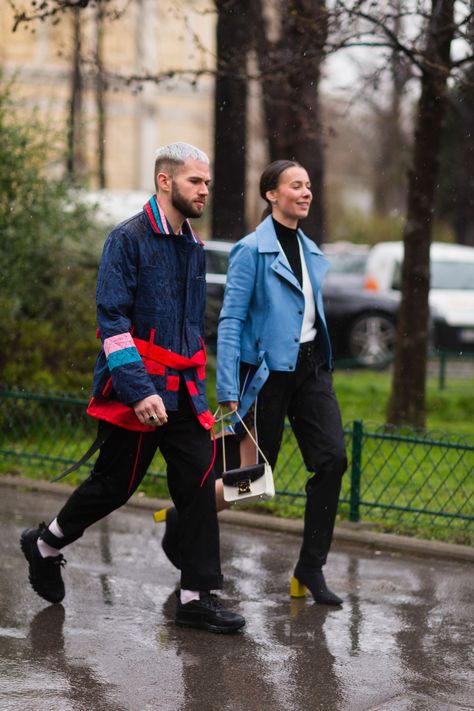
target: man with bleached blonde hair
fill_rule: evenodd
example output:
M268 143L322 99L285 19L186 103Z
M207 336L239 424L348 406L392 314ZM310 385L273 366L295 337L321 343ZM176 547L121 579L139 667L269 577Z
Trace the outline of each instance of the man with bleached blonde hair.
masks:
M97 318L102 347L94 371L93 396L87 412L99 420L100 453L90 476L74 492L48 527L43 523L22 533L21 546L29 565L29 579L34 590L48 602L59 603L66 594L60 568L66 563L60 549L82 536L86 528L124 504L138 488L158 447L166 460L169 492L179 513L178 547L181 559L181 586L177 601L176 624L225 633L235 632L245 624L244 617L223 608L211 590L222 588L212 449L209 432L215 422L207 403L205 387L205 351L203 337L205 297L205 260L203 248L188 219L201 217L209 195L210 173L208 156L193 146L179 141L157 150L154 175L156 191L141 211L116 227L106 239L97 282Z

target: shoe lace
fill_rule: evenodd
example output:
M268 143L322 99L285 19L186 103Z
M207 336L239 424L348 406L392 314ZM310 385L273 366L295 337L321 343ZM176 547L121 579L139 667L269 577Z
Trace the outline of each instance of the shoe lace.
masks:
M59 556L43 558L46 561L53 566L56 566L63 567L66 565L67 561L62 554L57 555Z
M218 597L214 594L206 592L202 592L200 596L201 602L207 607L212 610L218 610L223 608L222 604Z

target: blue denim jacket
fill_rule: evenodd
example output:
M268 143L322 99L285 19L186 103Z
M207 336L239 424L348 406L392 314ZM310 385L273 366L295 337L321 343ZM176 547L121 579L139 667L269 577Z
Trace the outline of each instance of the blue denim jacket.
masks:
M184 226L182 235L164 234L156 227L149 201L143 211L117 226L106 239L99 271L97 286L97 317L100 335L104 347L99 354L94 371L93 397L116 399L127 405L157 393L161 396L167 409L176 410L178 406L177 384L179 372L172 367L164 367L149 373L134 343L133 338L153 344L173 353L189 358L203 349L205 297L205 257L203 247L187 222ZM205 391L204 366L181 371L198 415L208 409Z
M302 289L278 243L271 215L257 226L257 230L241 240L231 249L223 307L220 314L218 332L217 373L217 398L219 402L238 401L240 392L239 373L241 362L257 365L264 365L268 370L293 371L296 367L304 309L304 297ZM319 248L299 228L298 233L300 237L317 308L327 362L332 368L332 352L324 313L321 285L329 264Z

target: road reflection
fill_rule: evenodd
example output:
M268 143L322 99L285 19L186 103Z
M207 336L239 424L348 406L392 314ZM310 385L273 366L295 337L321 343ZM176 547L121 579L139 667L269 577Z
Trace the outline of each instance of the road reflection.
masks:
M115 701L110 703L107 698L107 693L110 688L106 683L101 682L87 664L71 663L65 651L64 626L66 616L64 606L60 604L46 607L36 614L31 621L28 636L30 644L30 650L26 654L25 662L29 662L36 669L35 682L38 686L40 697L44 692L44 683L48 686L58 678L62 678L59 683L62 688L62 697L70 702L71 709L94 709L94 711L127 711Z

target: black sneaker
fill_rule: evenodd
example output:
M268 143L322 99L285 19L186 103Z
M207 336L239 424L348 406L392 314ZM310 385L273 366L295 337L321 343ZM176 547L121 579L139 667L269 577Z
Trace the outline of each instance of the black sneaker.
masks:
M182 626L199 628L218 633L233 633L237 631L245 625L245 619L240 615L224 608L218 598L214 595L207 592L200 592L200 600L194 600L183 605L178 598L177 608L175 621L178 626Z
M36 593L50 603L58 603L62 601L65 595L65 588L61 573L61 567L65 565L66 561L63 555L53 556L43 558L40 553L37 546L37 541L46 527L42 522L37 529L26 529L21 533L20 544L25 557L29 564L29 580Z

